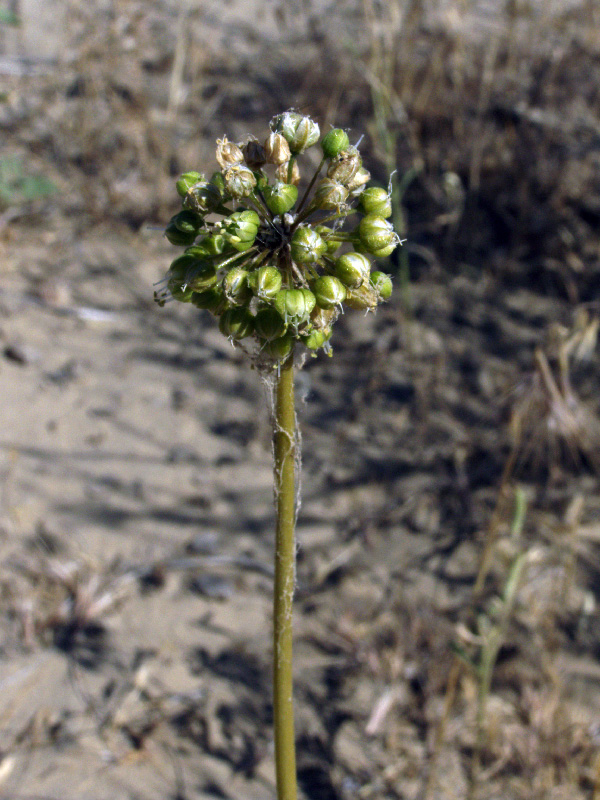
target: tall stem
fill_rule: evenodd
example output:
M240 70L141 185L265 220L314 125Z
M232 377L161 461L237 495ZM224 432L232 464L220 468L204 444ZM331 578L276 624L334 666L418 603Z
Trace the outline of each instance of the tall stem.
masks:
M276 497L276 524L274 602L274 641L273 668L275 758L278 800L297 800L297 790L293 701L292 646L292 612L295 581L295 514L296 500L295 477L296 442L296 421L294 399L294 380L293 359L291 355L281 367L277 381L274 432L274 474Z

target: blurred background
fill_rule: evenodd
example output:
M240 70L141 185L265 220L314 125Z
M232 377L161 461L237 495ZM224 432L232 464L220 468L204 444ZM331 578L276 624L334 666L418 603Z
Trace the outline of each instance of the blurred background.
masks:
M310 359L299 378L303 457L297 614L299 783L309 800L551 798L600 798L600 614L599 380L597 346L600 275L600 8L594 0L289 0L285 3L250 0L104 0L87 6L67 1L5 0L0 6L0 559L0 798L273 799L269 655L272 525L268 392L205 313L152 304L153 287L176 254L161 233L179 203L173 184L183 170L214 171L215 138L265 138L271 116L290 108L349 131L376 183L392 187L395 225L405 242L381 268L394 275L395 295L376 315L347 314L336 327L333 358Z

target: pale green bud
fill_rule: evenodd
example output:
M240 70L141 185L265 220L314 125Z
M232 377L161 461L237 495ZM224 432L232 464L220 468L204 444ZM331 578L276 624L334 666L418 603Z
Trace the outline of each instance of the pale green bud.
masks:
M253 333L254 325L254 318L248 309L244 307L235 307L224 311L220 318L219 324L219 328L222 334L233 339L238 340L245 338Z
M314 295L310 290L304 289L281 289L274 298L274 306L284 320L288 320L295 324L298 324L307 320L315 305L315 299Z
M195 184L204 182L205 178L201 173L192 171L182 174L176 183L176 189L179 195L183 198L185 197L187 193Z
M360 241L366 250L370 253L379 257L390 254L394 250L398 243L399 239L393 228L392 224L382 217L376 214L368 214L361 220L358 230Z
M260 221L257 213L251 210L246 210L239 212L235 212L228 217L224 222L223 229L223 236L228 243L237 250L243 252L249 249L253 244L257 234Z
M266 185L263 190L267 206L273 214L281 216L291 210L297 201L298 195L298 189L296 185L276 181L274 185Z
M188 288L195 292L202 292L216 285L217 279L215 267L211 264L206 262L197 261L190 266L186 274L185 282Z
M313 286L313 290L317 305L323 309L330 309L343 302L346 297L346 288L339 279L333 276L322 276L316 280Z
M223 279L222 286L224 294L228 301L234 304L239 305L245 304L249 299L251 295L251 291L248 282L248 272L240 266L233 266Z
M327 250L327 245L321 237L313 228L307 227L300 227L295 232L292 238L291 245L291 251L292 259L298 263L315 263Z
M375 290L381 298L383 300L388 300L392 293L393 288L392 281L390 276L380 271L374 271L370 277L370 281Z
M323 151L323 155L327 158L334 158L342 151L346 150L349 145L349 138L347 133L343 130L338 128L334 128L327 133L321 142L321 146Z
M375 214L384 218L389 218L392 214L392 205L390 196L386 190L380 187L367 187L361 195L359 204L362 210L367 214Z
M282 274L276 267L268 266L264 266L249 274L249 284L253 292L261 299L265 300L274 298L276 294L280 291L282 284Z
M369 275L370 269L370 262L364 255L354 252L350 252L341 256L336 260L335 267L335 276L348 288L355 289L361 286Z
M321 210L338 210L343 204L347 198L348 194L348 190L340 183L330 178L323 178L317 185L310 207Z
M318 124L309 117L301 115L291 110L277 116L271 121L270 126L272 131L281 133L288 143L292 154L298 154L314 144L318 141L320 134L320 130Z

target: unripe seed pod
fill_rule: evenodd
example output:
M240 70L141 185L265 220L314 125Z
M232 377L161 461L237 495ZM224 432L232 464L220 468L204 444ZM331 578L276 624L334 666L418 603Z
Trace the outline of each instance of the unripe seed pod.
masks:
M254 323L255 334L261 339L265 341L271 341L280 337L284 334L287 326L284 320L278 311L270 306L259 310L256 315Z
M277 116L271 121L270 126L272 131L281 133L288 143L292 154L298 154L314 144L318 141L320 134L320 130L318 124L309 117L300 115L296 112L288 111Z
M257 184L256 178L254 174L249 168L239 164L235 164L224 171L223 178L225 189L231 196L238 199L249 196L254 190Z
M331 337L332 332L331 329L314 329L305 337L303 337L303 342L306 347L312 350L319 350Z
M254 318L248 309L244 307L235 307L224 311L220 318L219 324L219 328L222 334L233 339L238 340L245 338L252 334L254 326Z
M342 241L334 237L332 229L324 225L316 225L314 229L323 239L326 244L326 254L331 255L337 251L341 245Z
M324 276L317 279L313 286L313 290L316 300L316 304L321 308L326 309L330 309L343 302L347 296L346 288L339 279L333 276Z
M341 256L336 260L335 267L335 276L348 288L355 289L360 287L368 276L370 271L370 263L364 255L354 252L350 252Z
M222 286L224 294L228 301L237 305L243 305L250 299L251 291L248 282L248 272L240 266L233 266L223 279Z
M192 257L194 261L205 261L210 258L212 254L206 246L206 240L202 240L200 243L193 245L189 247L185 250L184 255Z
M393 287L391 277L383 272L375 271L370 275L370 282L382 300L388 300L392 293Z
M197 233L203 223L203 217L191 210L183 210L172 217L169 224L173 224L177 229L185 233Z
M220 191L214 184L204 181L196 184L191 187L186 194L183 200L183 204L184 208L192 210L201 215L209 213L221 204L222 199Z
M362 210L366 214L375 214L384 218L389 218L392 213L392 207L391 198L387 191L380 187L367 187L361 195L359 203Z
M182 285L169 281L167 286L172 298L180 302L190 302L193 295L193 291L185 285Z
M210 311L213 315L220 315L225 309L227 302L221 289L217 286L202 292L193 292L191 299L191 303L197 308Z
M247 210L239 212L235 212L228 217L224 222L223 235L227 242L238 251L243 252L249 249L253 244L257 234L260 221L257 213L251 210Z
M287 357L292 352L294 344L294 338L291 336L284 336L269 342L267 342L264 348L265 352L273 358L279 361Z
M345 305L351 308L361 310L372 310L376 308L379 302L379 298L377 293L370 284L369 282L365 282L362 286L355 290L348 289L345 301Z
M307 227L300 227L294 233L291 242L291 251L292 259L298 263L314 263L326 252L327 246L322 238L313 228Z
M249 284L253 292L261 299L273 299L282 287L282 274L276 267L268 266L264 266L249 274Z
M334 158L342 151L346 150L349 145L349 141L348 134L343 130L338 128L334 128L325 135L321 143L323 154L326 158Z
M286 162L278 166L275 172L277 180L297 186L300 181L300 171L297 162L295 161L292 167L292 174L290 180L288 180L289 162Z
M296 202L298 197L298 189L295 185L282 182L277 180L274 185L266 185L263 190L267 206L272 213L280 216L286 213L292 209Z
M226 135L222 140L217 139L216 159L220 166L224 170L234 165L239 164L244 160L244 155L240 147L228 140Z
M368 214L361 220L358 230L360 241L368 252L380 256L380 251L391 246L390 253L394 250L398 242L398 237L393 228L392 224L382 217L376 214Z
M192 171L182 174L176 183L176 189L178 194L183 198L185 197L187 193L195 184L204 182L205 178L201 173Z
M218 190L222 198L226 197L226 192L222 172L218 171L211 176L210 183L215 186Z
M330 178L323 178L317 185L314 194L311 207L320 210L338 210L345 201L348 195L348 190L340 183Z
M187 246L192 244L196 237L196 232L185 232L177 228L175 224L171 222L167 226L165 230L165 236L170 243L176 246Z
M347 187L351 184L362 165L362 160L358 151L356 148L350 148L338 154L338 155L331 163L327 171L327 176L333 180Z
M214 286L217 281L216 271L213 265L205 262L197 261L187 270L185 282L187 286L194 292L202 292Z
M167 277L168 281L173 281L180 284L184 284L188 270L194 265L198 263L198 259L186 252L182 255L181 255L172 262L167 273Z
M227 244L225 237L219 233L214 233L202 240L202 244L210 255L218 255L222 254Z
M255 138L252 138L247 141L243 147L243 151L244 159L248 167L252 170L258 170L266 163L267 157L265 149Z
M268 162L277 166L287 163L291 157L291 153L289 145L286 139L279 133L272 132L265 141L264 148Z
M315 304L315 298L311 290L281 289L274 298L274 304L275 308L283 318L297 324L307 320Z

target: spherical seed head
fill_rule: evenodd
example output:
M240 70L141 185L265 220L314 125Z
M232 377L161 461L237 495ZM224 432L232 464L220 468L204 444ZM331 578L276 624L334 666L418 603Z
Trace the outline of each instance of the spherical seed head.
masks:
M368 187L361 193L359 204L364 213L368 214L372 213L384 218L389 218L392 214L392 205L391 198L387 191L380 187Z
M366 251L378 257L382 257L382 251L386 251L387 256L396 248L398 241L398 237L394 230L393 225L384 218L376 214L367 214L361 221L358 228L358 232L361 243Z
M227 136L222 139L217 139L216 159L222 169L224 170L234 165L239 164L244 160L244 155L241 148L238 145L228 141Z
M334 158L341 152L347 149L349 145L349 138L347 133L343 129L335 128L327 133L321 142L321 146L323 151L323 155L327 158Z
M288 162L291 157L290 147L287 141L281 133L271 132L265 141L264 146L267 162L278 166Z
M292 154L298 154L314 144L318 141L320 134L320 130L318 124L309 117L300 115L296 112L288 111L277 116L271 120L270 126L272 131L281 133L288 143Z
M388 300L392 293L393 287L391 277L383 272L375 271L370 275L370 282L382 300Z
M331 309L343 302L346 297L346 288L339 279L333 276L322 276L316 280L313 286L313 291L316 299L316 303L319 308L326 309Z
M276 180L275 184L265 186L263 191L266 202L269 209L273 214L281 216L291 210L295 204L298 197L298 190L297 186Z
M291 241L291 251L292 259L299 264L312 263L318 261L327 249L327 245L318 233L313 229L309 227L300 227L295 232Z
M187 193L195 184L203 182L205 179L201 173L193 171L182 174L176 183L176 189L178 194L183 198Z
M252 194L257 184L256 178L253 172L247 167L240 164L236 164L226 169L223 173L223 180L226 192L230 194L233 198L240 199L248 196Z
M370 263L366 257L362 254L354 252L349 252L341 256L336 260L335 267L335 275L347 288L356 289L362 285L369 275L370 269Z

